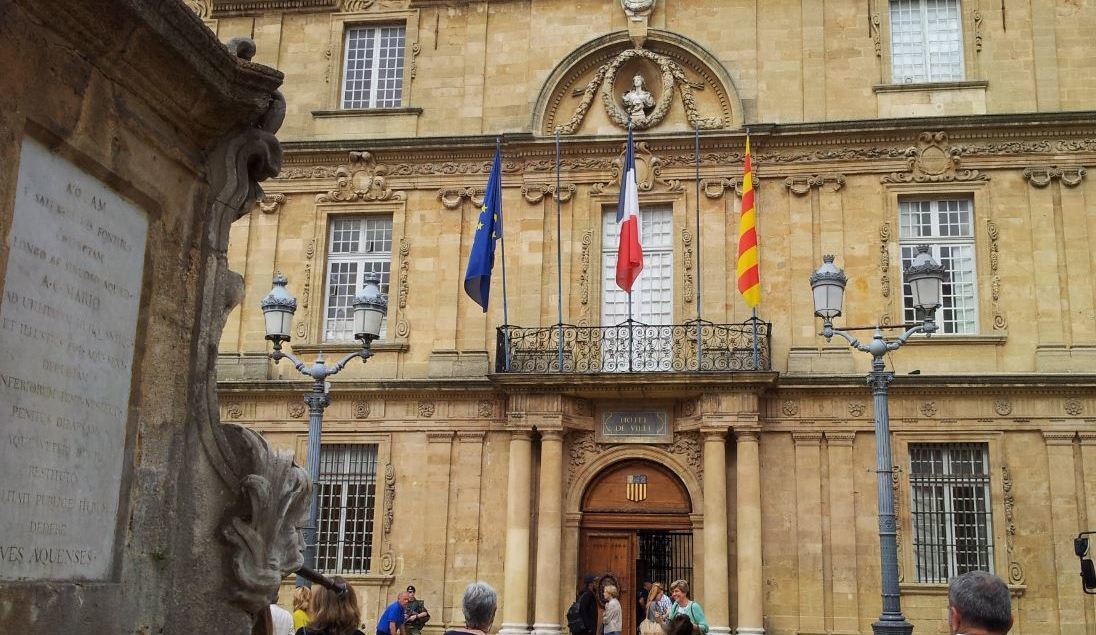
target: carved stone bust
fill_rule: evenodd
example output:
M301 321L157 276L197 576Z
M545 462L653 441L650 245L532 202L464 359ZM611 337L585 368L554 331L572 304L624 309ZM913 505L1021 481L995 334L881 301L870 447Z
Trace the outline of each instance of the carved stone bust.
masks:
M652 94L645 89L645 80L638 72L633 78L633 88L624 94L622 98L625 107L630 119L634 123L639 123L645 120L648 110L654 107L655 103Z
M622 7L630 18L636 18L650 15L654 8L657 0L620 0Z

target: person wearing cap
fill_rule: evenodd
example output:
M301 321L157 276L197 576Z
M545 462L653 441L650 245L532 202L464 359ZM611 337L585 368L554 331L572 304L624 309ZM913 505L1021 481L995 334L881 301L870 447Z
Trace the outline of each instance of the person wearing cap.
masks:
M423 627L428 621L430 616L423 600L417 599L415 586L409 584L406 591L410 599L404 608L405 620L405 625L404 627L406 635L421 635L421 631Z

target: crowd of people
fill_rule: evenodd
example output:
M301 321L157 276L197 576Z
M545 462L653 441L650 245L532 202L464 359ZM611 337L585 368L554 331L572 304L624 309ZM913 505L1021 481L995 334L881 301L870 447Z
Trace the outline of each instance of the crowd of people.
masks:
M311 588L301 587L294 590L292 614L273 603L270 616L275 635L362 635L360 609L355 591L344 579L334 576L332 588L317 585ZM954 635L1005 635L1012 627L1011 601L1008 587L1000 578L984 571L972 571L953 578L949 587L948 632ZM642 617L637 629L639 635L707 635L709 626L701 605L691 597L689 584L685 579L670 582L668 598L662 582L646 582L637 596L637 618ZM596 577L588 575L584 578L575 603L568 612L569 635L623 635L623 616L618 587L611 582L603 583L599 590ZM419 635L430 616L424 602L416 597L416 587L408 586L377 620L376 635ZM447 630L444 635L489 635L499 601L496 591L484 581L468 584L462 599L464 627ZM603 604L599 621L598 593Z

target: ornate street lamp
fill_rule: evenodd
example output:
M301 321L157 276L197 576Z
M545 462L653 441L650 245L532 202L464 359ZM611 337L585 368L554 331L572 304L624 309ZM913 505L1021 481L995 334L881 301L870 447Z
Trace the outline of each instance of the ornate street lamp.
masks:
M882 592L882 614L872 626L874 635L910 635L914 628L901 613L897 555L896 524L892 486L892 458L889 432L888 387L894 376L885 370L884 355L901 347L915 333L930 335L938 329L933 316L940 305L941 289L946 269L931 257L928 245L918 245L914 260L904 273L904 279L911 287L914 307L924 318L923 322L909 328L893 341L883 340L882 327L876 326L872 341L864 345L845 331L833 327L832 319L841 315L846 278L845 273L834 265L832 255L824 255L824 263L810 278L816 315L823 320L822 336L828 341L836 334L845 339L851 347L872 355L872 365L867 380L873 391L877 468L877 484Z
M326 366L321 352L310 367L291 354L282 351L282 343L291 341L291 325L297 302L286 289L287 279L280 272L274 275L272 291L260 302L266 325L266 339L273 341L273 351L268 355L276 363L286 357L300 373L312 379L312 387L303 399L309 407L307 469L312 485L312 496L308 525L304 528L306 545L304 567L315 570L318 535L319 471L323 412L330 402L326 388L327 378L338 373L355 357L360 357L364 363L372 356L371 343L379 337L383 319L387 310L387 296L380 292L380 277L374 273L365 274L362 289L353 301L353 319L354 337L361 342L362 348L347 355L333 366ZM297 586L306 586L308 581L298 576Z

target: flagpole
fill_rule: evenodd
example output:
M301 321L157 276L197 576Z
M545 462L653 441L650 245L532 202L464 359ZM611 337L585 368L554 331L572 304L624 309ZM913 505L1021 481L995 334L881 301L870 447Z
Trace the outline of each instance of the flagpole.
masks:
M633 318L632 307L632 290L627 290L628 304L629 351L629 372L633 372L633 364L634 352L633 331L634 327L632 319ZM627 175L627 161L621 173L621 188L627 187L625 182ZM629 120L628 129L628 141L632 141L632 134L633 124Z
M557 354L558 372L564 372L564 348L563 315L562 255L561 202L560 192L561 182L560 171L561 167L560 152L560 130L557 126L555 137L555 159L556 187L555 192L557 223L557 304L558 330L558 349Z
M700 129L698 124L695 128L695 208L695 225L696 229L695 246L697 257L696 279L695 283L696 288L697 350L697 371L702 370L703 345L702 340L702 309L701 302L702 298L701 281L703 271L701 257L700 194Z
M499 239L501 244L503 303L504 363L505 370L509 373L511 365L510 328L508 317L508 302L506 268L505 243L505 226L500 234ZM500 211L499 215L501 220L501 209L502 205L501 196L501 180L502 176L501 163L501 147L500 138L496 136L496 153L500 155L500 168L498 178L498 204Z
M753 371L759 370L759 349L757 324L758 320L756 306L752 311L752 343ZM759 208L758 199L758 192L756 174L756 168L751 164L750 184L753 191L755 215L754 228L755 233L759 233L756 210ZM749 129L746 127L747 145L749 141ZM758 272L760 269L760 255L758 252Z

